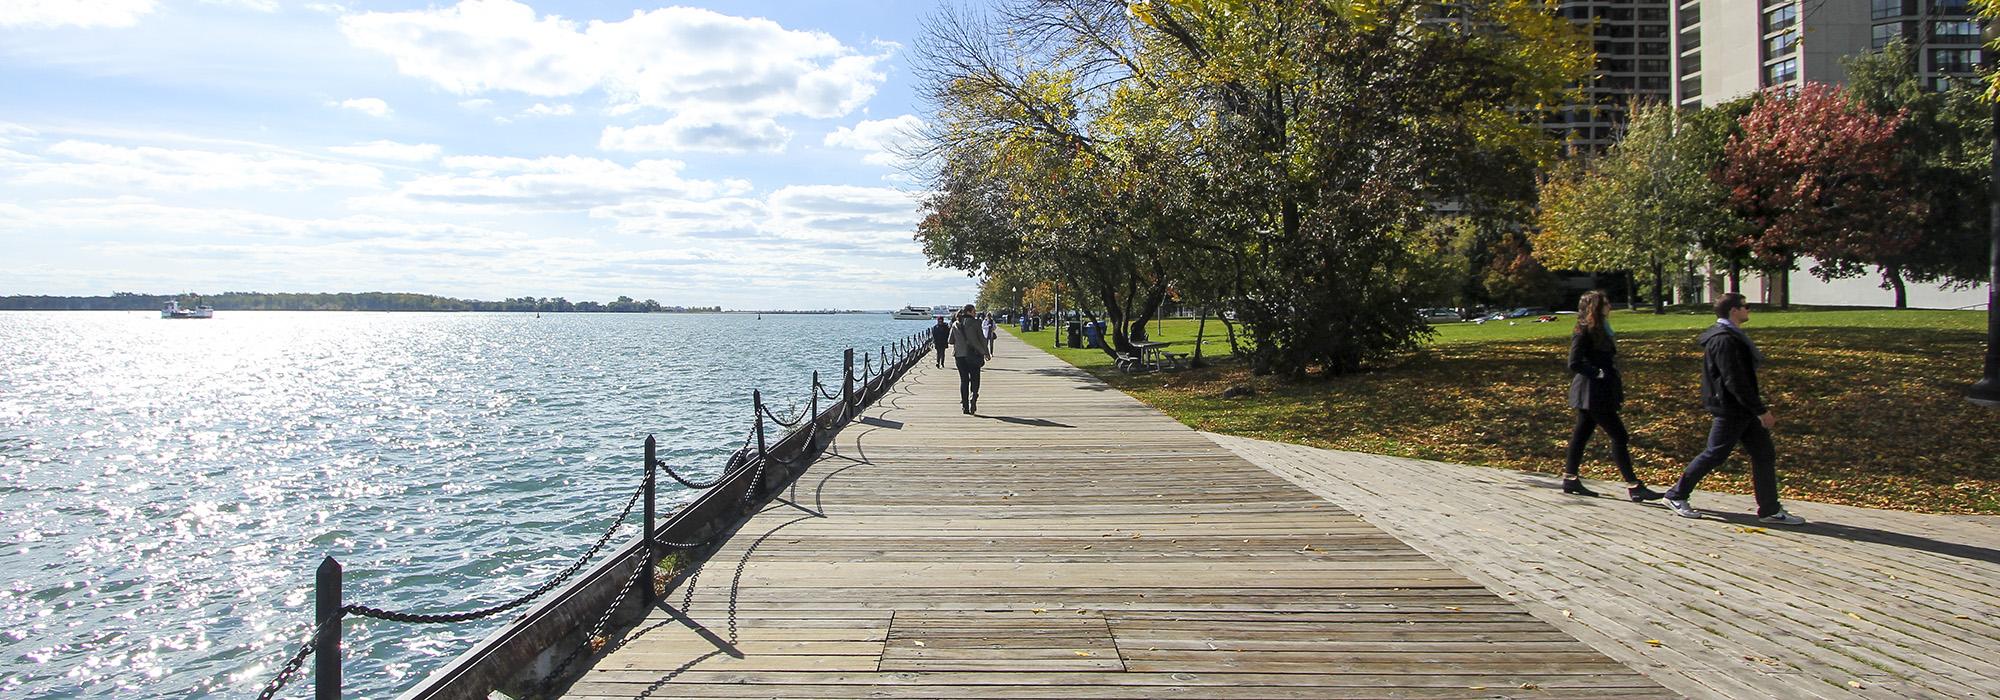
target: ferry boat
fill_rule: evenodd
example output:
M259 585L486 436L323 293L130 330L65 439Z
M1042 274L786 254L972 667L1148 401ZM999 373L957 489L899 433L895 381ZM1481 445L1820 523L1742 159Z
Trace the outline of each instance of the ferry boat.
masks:
M209 319L213 317L214 309L207 305L200 305L190 309L182 309L176 300L168 300L162 307L160 311L161 319Z
M931 320L935 317L931 310L925 307L917 306L907 306L892 313L893 318L899 320Z

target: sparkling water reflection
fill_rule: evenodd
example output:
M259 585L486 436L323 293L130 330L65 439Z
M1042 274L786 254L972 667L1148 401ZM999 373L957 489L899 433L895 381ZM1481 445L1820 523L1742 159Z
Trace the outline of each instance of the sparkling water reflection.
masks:
M413 314L228 311L209 321L175 321L123 312L3 312L0 326L0 493L0 697L252 696L296 647L310 616L312 569L325 553L343 561L348 602L431 612L468 611L527 592L560 570L601 534L637 483L642 437L656 434L663 459L712 475L749 426L749 389L761 387L776 412L805 399L813 369L837 383L841 348L873 349L924 327L879 316ZM346 623L349 697L388 697L492 629L498 618L479 623L421 626L361 620ZM663 494L663 513L692 494Z

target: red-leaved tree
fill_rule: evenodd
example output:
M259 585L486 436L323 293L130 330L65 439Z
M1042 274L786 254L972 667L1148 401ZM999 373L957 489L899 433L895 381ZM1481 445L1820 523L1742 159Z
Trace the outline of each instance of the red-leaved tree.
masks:
M1743 133L1726 143L1724 162L1717 175L1737 213L1755 225L1743 242L1758 260L1783 272L1793 269L1800 255L1816 260L1810 272L1822 280L1861 275L1868 265L1885 266L1921 241L1926 204L1913 194L1914 180L1898 150L1902 148L1897 132L1904 115L1880 116L1857 105L1841 88L1811 81L1798 90L1772 93L1739 121Z

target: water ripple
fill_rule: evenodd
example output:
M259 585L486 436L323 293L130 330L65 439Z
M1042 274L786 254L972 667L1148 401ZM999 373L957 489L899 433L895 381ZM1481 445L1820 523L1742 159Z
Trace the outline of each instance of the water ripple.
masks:
M344 562L346 600L388 608L451 612L477 609L531 590L565 566L601 534L640 477L639 442L653 433L661 456L694 475L712 474L749 428L749 389L760 388L781 415L806 397L812 370L837 384L840 348L870 350L923 327L878 316L555 315L236 312L205 322L165 321L135 312L0 312L0 344L13 355L0 368L0 648L0 695L86 697L253 695L295 649L311 610L313 569L325 554ZM354 697L390 696L504 621L420 627L362 619L345 623L348 691ZM662 511L693 494L662 493Z

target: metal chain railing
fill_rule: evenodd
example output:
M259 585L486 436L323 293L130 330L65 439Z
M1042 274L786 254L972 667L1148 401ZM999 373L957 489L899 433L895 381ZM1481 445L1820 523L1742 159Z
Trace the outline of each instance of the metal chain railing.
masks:
M538 695L545 698L552 697L549 692L557 682L561 680L571 663L587 649L593 654L601 650L608 644L608 638L604 633L605 628L615 611L619 609L636 584L647 574L647 566L643 565L634 568L633 572L578 646L572 649L538 685Z
M356 604L343 605L313 628L314 637L289 658L259 695L259 700L269 700L299 674L304 662L318 651L318 642L327 625L338 625L347 614L398 622L422 624L457 623L489 617L526 605L572 578L598 554L623 525L641 496L647 494L652 482L650 475L631 495L607 530L584 554L533 591L503 603L463 613L430 614L396 611ZM788 465L821 448L817 432L838 427L838 423L824 428L808 406L799 406L791 419L781 418L758 398L754 405L759 418L767 418L790 431L778 443L797 442L798 450L781 460L766 452L761 423L746 433L742 446L733 452L721 474L706 482L696 482L678 473L663 460L651 459L646 466L659 469L686 488L702 491L719 485L740 473L745 465L754 468L741 499L747 504L765 493L765 470L774 461ZM877 368L874 356L864 355L858 376L850 358L844 369L844 387L832 392L814 376L811 397L842 401L857 409L878 397L881 386L885 387L931 349L931 340L918 334L884 348ZM640 565L634 571L576 649L571 652L542 683L544 693L586 647L595 653L605 645L604 629L639 580L645 577L648 566ZM647 545L691 550L711 545L728 530L716 527L705 541L692 543L663 540L649 532L642 535ZM689 608L702 566L698 562L683 582L686 587L682 609ZM730 644L735 644L738 638L736 596L732 590L728 613ZM338 565L328 556L321 574L331 565L333 601L338 602ZM811 418L810 433L804 440L794 440L800 425ZM338 652L338 630L334 630L331 649ZM893 347L902 355L892 362L888 347ZM647 457L653 457L652 438L647 439ZM858 392L847 388L858 382Z
M645 489L643 484L634 492L606 532L580 557L549 581L527 594L505 603L474 611L445 614L422 614L388 610L360 605L345 605L342 612L368 617L406 623L427 624L462 622L492 616L528 603L565 581L576 573L609 542L610 538L618 531Z

